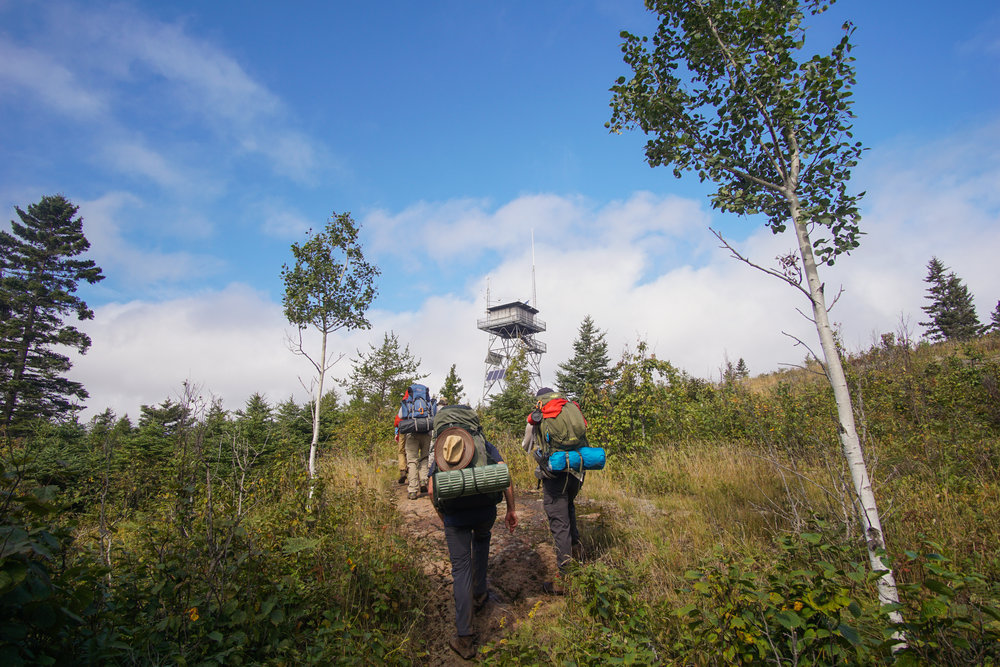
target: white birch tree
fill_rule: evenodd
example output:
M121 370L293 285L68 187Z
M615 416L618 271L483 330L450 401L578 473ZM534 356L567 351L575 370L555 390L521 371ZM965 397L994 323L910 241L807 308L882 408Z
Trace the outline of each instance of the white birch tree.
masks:
M823 354L824 368L835 398L841 447L851 473L860 522L872 570L884 572L877 583L881 603L899 604L894 575L883 560L884 534L856 426L851 396L829 318L826 297L818 269L859 246L859 195L848 194L846 183L864 148L851 135L851 89L855 81L850 39L854 26L844 22L842 36L827 55L805 53L805 16L815 17L827 9L832 0L646 0L646 6L661 18L653 39L622 32L624 61L633 71L632 78L620 77L612 88L612 117L607 126L614 132L636 128L650 136L644 152L650 166L671 165L676 177L689 170L718 186L711 199L714 208L743 215L762 215L774 234L793 228L798 254L780 258L775 269L754 265L717 234L734 256L793 286L808 298Z
M286 319L298 328L298 340L291 343L292 351L306 358L315 370L311 442L308 467L310 479L315 479L315 460L319 437L320 409L326 373L343 355L334 358L328 351L328 336L343 327L349 330L371 327L364 314L378 293L374 283L379 270L365 260L358 238L359 229L348 213L338 214L334 211L322 233L312 235L302 246L296 243L291 246L294 262L293 267L283 266L281 274L285 287L283 303ZM302 334L310 325L320 333L320 349L318 355L306 352Z

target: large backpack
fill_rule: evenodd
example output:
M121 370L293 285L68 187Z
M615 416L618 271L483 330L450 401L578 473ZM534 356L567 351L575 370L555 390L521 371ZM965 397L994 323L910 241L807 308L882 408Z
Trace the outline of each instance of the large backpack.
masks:
M587 423L577 403L569 401L560 392L550 392L539 397L535 418L540 412L541 420L536 426L536 437L540 449L546 457L557 451L572 451L589 446L586 435Z
M400 418L398 429L400 433L426 433L431 431L433 427L433 419L437 411L437 402L430 398L429 389L423 384L411 384L404 396L401 403Z
M435 415L432 435L435 441L443 431L451 427L460 427L471 435L475 444L475 455L467 468L476 468L498 464L487 452L486 443L476 411L467 405L448 405L440 408ZM434 498L433 502L439 510L446 513L466 509L471 509L498 504L503 497L503 491L496 491L481 494L465 495L456 498L444 499ZM435 470L434 476L435 480L444 471ZM434 486L437 492L438 486L436 480Z

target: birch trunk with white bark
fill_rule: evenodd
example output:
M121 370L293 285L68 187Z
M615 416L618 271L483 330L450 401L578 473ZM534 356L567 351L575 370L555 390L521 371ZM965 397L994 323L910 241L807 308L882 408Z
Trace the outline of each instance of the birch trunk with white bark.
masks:
M802 220L798 197L793 193L786 193L812 306L813 316L824 356L824 369L834 394L838 417L838 431L842 449L850 471L871 568L875 571L886 570L876 583L881 604L895 604L900 601L892 569L881 560L885 549L884 537L876 502L856 427L851 396L829 318L825 301L824 286L820 279L806 223ZM890 616L896 622L903 621L897 611Z

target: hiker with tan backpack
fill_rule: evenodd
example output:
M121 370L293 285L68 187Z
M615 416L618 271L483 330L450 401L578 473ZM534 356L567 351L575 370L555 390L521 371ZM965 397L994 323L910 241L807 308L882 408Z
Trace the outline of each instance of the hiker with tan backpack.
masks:
M513 489L508 469L496 447L486 439L481 429L477 413L470 406L450 405L440 409L435 416L430 458L429 492L434 506L442 520L452 570L456 633L449 642L453 650L466 660L475 657L476 649L472 623L474 612L485 608L490 599L487 577L487 569L492 528L496 520L498 504L502 497L506 502L505 524L511 534L518 524Z

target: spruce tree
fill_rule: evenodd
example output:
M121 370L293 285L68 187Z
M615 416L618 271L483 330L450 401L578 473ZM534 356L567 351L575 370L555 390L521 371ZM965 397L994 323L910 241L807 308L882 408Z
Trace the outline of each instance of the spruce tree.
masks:
M464 389L464 385L457 375L456 369L456 365L452 364L448 374L445 379L444 386L439 390L440 398L447 404L452 405L461 403L463 399Z
M990 330L996 332L1000 331L1000 301L998 301L994 310L991 315L991 319Z
M93 260L77 258L91 247L83 232L83 219L77 215L78 207L61 195L44 197L25 211L16 206L19 221L11 221L11 232L0 231L0 387L0 429L13 433L18 425L35 418L48 419L68 416L81 407L76 401L87 398L88 394L82 384L63 376L72 366L71 359L56 350L69 347L85 354L91 343L90 337L64 321L73 314L80 321L93 318L93 312L75 293L80 282L96 283L105 277Z
M928 321L918 323L927 328L927 336L932 340L968 340L981 334L984 329L977 316L971 294L963 281L946 267L935 256L928 262L928 274L924 281L929 284L926 297L931 303L921 308L928 316Z
M420 361L411 354L408 345L401 349L398 337L393 331L384 334L383 342L379 347L369 344L370 351L366 354L358 351L358 357L353 360L353 370L348 381L347 391L351 398L351 408L359 410L375 418L382 417L392 406L392 413L399 407L397 402L409 385L420 380L425 376L418 373Z
M573 345L574 356L559 366L556 376L556 385L559 390L570 398L582 402L585 398L587 390L596 391L605 385L614 375L608 354L608 346L605 339L606 333L598 330L591 316L587 315L582 322L578 331L578 336Z

